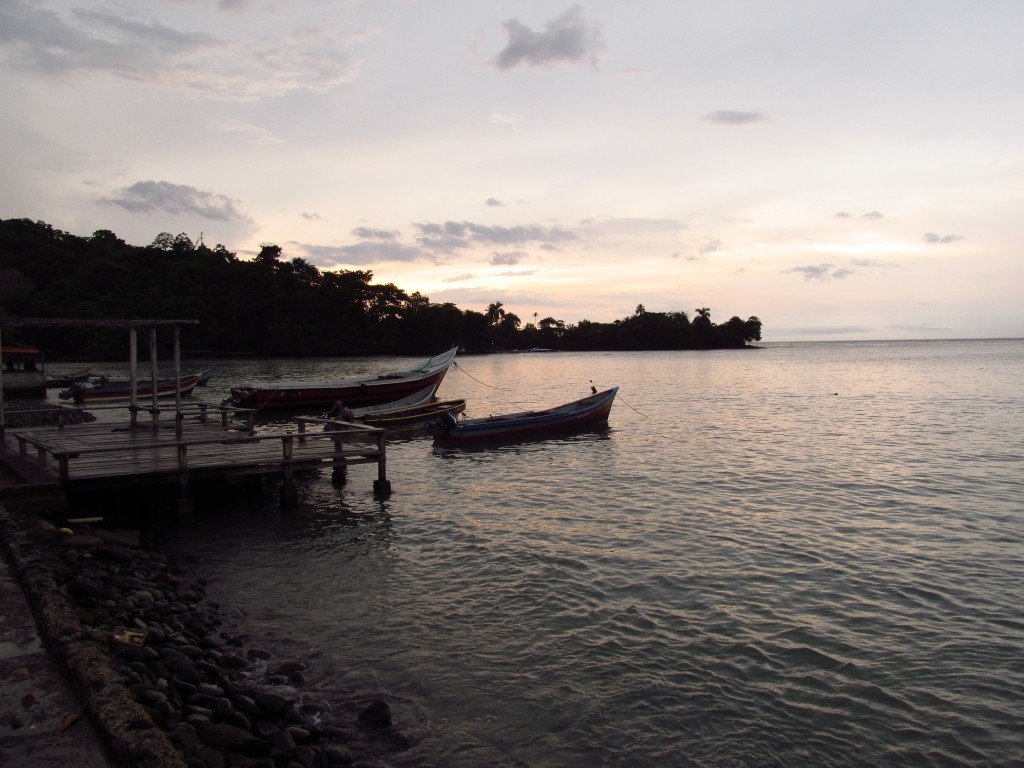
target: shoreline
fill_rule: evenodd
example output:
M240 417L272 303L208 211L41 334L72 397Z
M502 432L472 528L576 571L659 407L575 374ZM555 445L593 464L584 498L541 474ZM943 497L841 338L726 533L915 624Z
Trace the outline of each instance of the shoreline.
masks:
M249 645L247 637L225 635L216 603L207 599L202 584L186 580L153 539L138 531L84 525L61 529L31 510L0 506L0 536L4 557L25 594L47 653L67 680L116 764L144 768L198 768L298 766L302 768L371 765L380 757L406 750L421 738L392 723L390 707L380 696L353 696L341 703L303 702L301 692L307 670L302 662L274 663L271 654Z

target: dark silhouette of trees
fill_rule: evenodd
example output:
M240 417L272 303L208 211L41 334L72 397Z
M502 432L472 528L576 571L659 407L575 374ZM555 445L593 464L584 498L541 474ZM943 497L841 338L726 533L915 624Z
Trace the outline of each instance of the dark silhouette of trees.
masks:
M607 324L582 320L572 325L549 316L527 324L497 300L484 311L462 310L450 303L436 304L416 291L410 295L394 285L373 283L373 273L365 270L322 271L302 258L288 258L280 246L265 243L253 260L242 260L219 243L212 248L185 235L162 232L147 247L130 246L109 230L98 230L90 237L77 237L26 219L0 220L0 314L25 317L199 319L199 325L189 327L185 339L186 351L260 356L351 355L374 353L419 354L436 352L455 344L475 353L541 347L566 350L691 349L742 347L761 338L761 320L734 317L720 327L712 323L708 307L697 309L692 323L685 312L650 312L640 303L633 315ZM31 342L46 349L51 357L103 358L123 356L124 333L111 328L34 329Z

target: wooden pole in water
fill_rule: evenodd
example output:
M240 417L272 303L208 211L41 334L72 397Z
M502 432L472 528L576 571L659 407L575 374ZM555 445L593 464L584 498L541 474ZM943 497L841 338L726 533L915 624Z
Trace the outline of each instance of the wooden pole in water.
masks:
M175 391L175 431L176 435L181 436L183 428L182 399L180 386L181 382L180 338L180 328L176 324L173 329L174 345L174 374L177 385Z
M151 374L152 394L151 401L153 429L154 433L158 432L159 426L158 394L157 387L157 348L156 325L151 325L149 329L150 364Z
M135 325L129 326L129 347L130 369L130 409L131 427L137 426L137 415L138 411L137 394L137 330Z
M298 493L294 476L293 449L293 439L291 435L282 436L283 454L283 481L280 492L280 501L282 508L292 509L298 506Z
M0 333L0 438L5 434L4 396L3 398L3 382L2 337L2 333Z
M391 495L391 485L386 476L385 430L382 429L377 432L377 446L379 451L377 460L378 466L378 478L374 483L374 494L382 498L384 498Z

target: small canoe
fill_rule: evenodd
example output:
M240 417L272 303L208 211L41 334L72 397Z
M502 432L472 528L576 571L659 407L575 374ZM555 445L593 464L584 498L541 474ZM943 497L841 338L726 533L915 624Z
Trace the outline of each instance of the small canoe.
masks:
M460 420L450 420L433 434L435 442L443 444L540 437L555 433L597 426L607 421L618 387L614 387L578 400L548 409Z

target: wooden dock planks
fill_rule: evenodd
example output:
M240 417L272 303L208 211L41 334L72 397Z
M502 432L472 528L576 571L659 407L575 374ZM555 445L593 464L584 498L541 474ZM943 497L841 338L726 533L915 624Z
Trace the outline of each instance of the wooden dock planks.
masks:
M94 423L18 430L4 439L10 448L13 440L23 461L31 461L66 489L90 486L116 487L153 482L176 482L185 494L192 479L260 474L283 474L286 485L291 484L295 470L329 467L341 471L350 464L378 463L378 475L374 490L389 490L384 470L386 465L383 431L359 425L340 425L338 432L306 431L305 420L299 422L298 431L252 435L208 422L187 422L178 433L173 422L159 427L103 424Z

